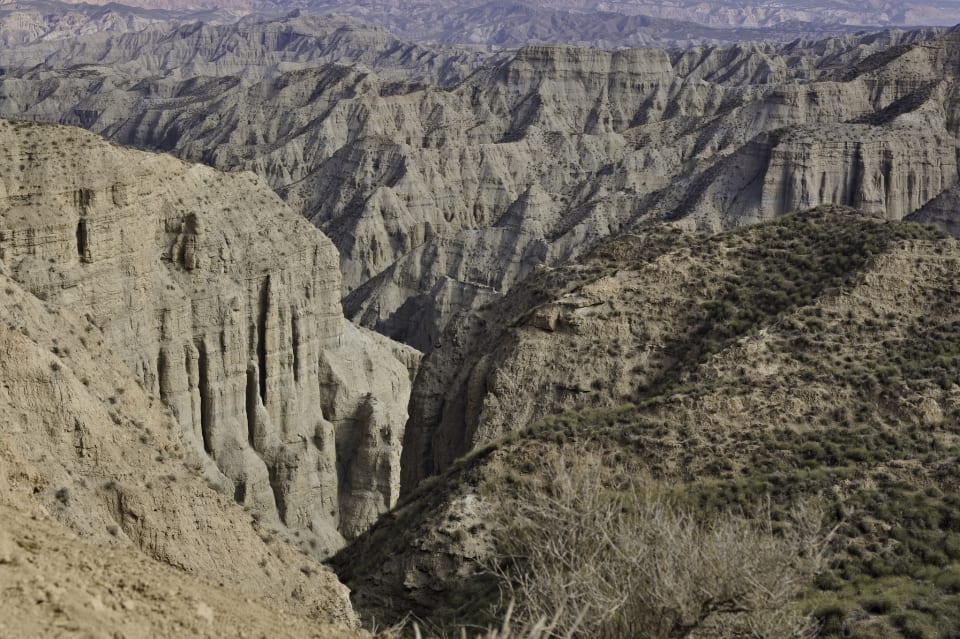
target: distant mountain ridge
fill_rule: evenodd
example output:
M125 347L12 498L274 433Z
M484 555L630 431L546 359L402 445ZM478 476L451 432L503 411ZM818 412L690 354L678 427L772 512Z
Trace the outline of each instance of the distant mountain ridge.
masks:
M801 22L855 26L946 26L956 22L957 3L952 0L914 0L903 2L892 0L871 0L865 3L848 0L790 0L774 3L740 0L713 0L706 2L691 0L675 0L671 2L655 2L651 0L605 0L598 2L583 0L532 0L522 4L543 11L559 11L587 14L597 12L685 21L718 28L768 28L791 22ZM417 17L434 12L473 11L486 7L521 3L480 0L422 0L418 1L360 0L349 4L334 0L129 0L126 4L143 8L171 10L201 10L222 9L246 11L288 10L292 8L306 8L328 12L346 12L371 19L389 19L401 24L417 21ZM103 5L116 4L111 0L95 0L76 4ZM18 0L0 0L0 5L14 3Z
M447 84L459 81L490 57L450 47L431 47L400 40L384 30L344 16L301 15L297 10L273 19L253 14L240 18L228 12L188 13L139 9L116 5L97 7L50 2L36 3L32 1L0 6L0 41L8 45L0 50L0 67L29 68L38 65L54 68L75 67L81 65L105 65L132 78L161 74L184 78L199 76L235 76L253 81L285 72L335 62L377 70L384 76L407 80L420 79Z
M420 44L468 47L494 51L536 44L558 43L603 48L654 46L666 47L765 40L789 41L798 38L815 38L848 33L867 27L950 26L960 21L958 5L949 0L934 0L905 4L876 0L866 6L840 0L817 3L795 1L774 6L728 2L696 3L607 2L595 6L574 0L534 0L527 2L511 0L438 0L418 2L396 2L369 0L347 3L331 0L237 0L219 3L205 0L129 0L128 6L110 2L74 3L45 0L16 0L0 4L0 38L11 44L24 44L39 38L48 39L102 32L135 32L159 21L220 23L231 22L243 16L276 19L298 10L308 15L349 17L371 27L387 29L394 37ZM3 17L12 15L21 24L12 30Z

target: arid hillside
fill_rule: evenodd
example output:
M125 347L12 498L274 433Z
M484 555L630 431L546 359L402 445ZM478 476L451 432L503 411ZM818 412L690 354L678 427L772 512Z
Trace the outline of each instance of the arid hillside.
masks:
M183 574L180 570L160 564L129 548L100 548L85 542L43 516L4 506L0 506L0 585L4 592L4 608L8 615L0 629L0 636L7 638L58 636L150 636L237 637L245 634L296 639L362 639L367 633L344 626L320 622L288 613L234 589L228 589Z
M484 621L503 613L503 575L489 570L514 516L501 506L526 485L543 486L545 500L564 475L545 475L544 460L566 457L571 470L586 453L603 458L601 476L611 491L627 479L634 500L637 484L680 508L690 507L702 518L731 509L747 512L768 500L774 521L786 522L791 508L813 499L825 513L824 530L831 530L826 568L798 599L798 609L812 618L822 637L932 636L955 626L958 522L954 511L960 495L954 472L960 369L956 308L960 244L924 227L885 221L850 210L826 207L708 238L669 228L610 239L576 262L535 272L498 303L465 317L423 365L412 405L413 425L405 445L407 493L399 506L333 560L362 613L383 619L411 610L441 626L454 619ZM727 636L716 627L704 625L690 636ZM442 387L429 381L454 380Z
M872 0L864 4L843 0L789 0L773 4L754 1L732 0L653 2L649 0L605 0L597 3L583 0L403 0L361 0L347 3L335 0L129 0L139 13L190 14L199 17L233 15L281 15L297 10L316 15L346 15L385 29L406 40L434 44L450 44L483 49L514 48L531 44L563 43L603 48L729 43L750 40L775 40L787 42L802 37L851 33L858 29L955 25L957 21L956 4L951 0ZM115 4L100 0L90 3L77 3L77 13L100 9L117 10ZM67 5L50 0L4 0L0 5L34 4Z
M388 637L480 635L489 639L953 639L960 624L960 446L960 26L858 31L871 14L882 24L941 23L948 3L789 3L776 6L663 4L652 18L641 0L605 3L597 12L578 2L239 3L213 8L176 1L133 7L26 0L0 5L0 289L0 587L17 625L0 620L0 636L362 636L399 622Z

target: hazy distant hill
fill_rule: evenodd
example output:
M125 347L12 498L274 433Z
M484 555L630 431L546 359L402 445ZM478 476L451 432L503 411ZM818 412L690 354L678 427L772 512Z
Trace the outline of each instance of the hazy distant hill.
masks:
M297 9L311 13L347 15L389 30L394 36L420 43L449 44L499 48L514 48L535 43L560 43L607 48L647 46L665 46L767 39L786 41L799 37L822 36L868 27L952 25L960 21L960 4L950 0L899 3L886 0L856 3L845 0L828 0L821 2L791 1L772 6L758 2L748 3L727 1L658 3L647 0L610 1L597 4L576 0L533 0L526 2L507 0L440 0L420 1L362 0L346 3L335 0L128 0L141 11L96 0L67 11L71 19L56 16L65 12L54 2L24 2L4 3L29 11L42 5L42 16L57 23L48 28L52 33L87 33L93 30L137 30L158 19L185 19L185 14L195 12L189 19L209 21L251 13L276 17ZM108 15L100 11L87 18L98 4L108 8ZM38 31L36 26L28 26L26 31Z

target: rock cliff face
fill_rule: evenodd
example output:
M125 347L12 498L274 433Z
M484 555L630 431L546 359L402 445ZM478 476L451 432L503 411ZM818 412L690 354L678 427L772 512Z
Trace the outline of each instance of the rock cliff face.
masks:
M382 341L354 327L341 316L336 249L250 174L227 175L164 157L115 149L83 131L2 122L5 168L0 186L3 225L0 234L0 259L14 278L49 303L84 313L103 330L106 342L140 382L168 406L187 439L214 461L221 474L215 480L238 501L270 520L311 537L321 550L337 547L341 535L355 535L395 502L398 491L400 447L410 380L408 369Z
M825 203L853 205L897 219L914 211L957 181L957 34L925 30L852 36L821 41L694 48L685 51L631 50L612 52L555 46L528 46L504 62L484 67L450 90L392 83L357 69L329 67L286 73L250 86L236 78L181 82L174 75L134 83L108 68L11 72L0 84L0 112L79 124L124 143L157 148L223 168L252 170L330 237L339 250L347 315L367 326L426 351L436 347L450 318L502 295L537 264L556 265L579 254L598 239L663 218L711 232L769 218L797 208Z
M912 221L934 224L955 237L960 237L960 186L954 186L930 201L908 218Z
M867 212L901 219L927 203L957 181L957 145L955 137L941 134L942 130L923 125L915 127L864 128L848 127L837 135L815 136L812 130L797 130L786 140L781 139L772 153L767 168L759 208L762 213L780 214L836 201L847 202Z
M712 231L768 219L791 211L838 202L851 204L871 213L895 220L906 218L958 182L957 136L949 132L942 118L919 117L917 122L905 121L885 125L847 124L817 127L803 126L762 136L718 164L716 168L666 195L660 209L689 227Z
M210 592L198 600L221 611L225 602L260 598L275 607L326 622L357 623L345 589L334 576L292 544L297 539L283 526L237 505L220 470L154 393L144 387L88 311L42 301L11 278L5 260L0 260L0 381L0 506L5 512L0 529L0 579L7 590L5 604L26 614L5 620L4 631L28 636L64 630L52 628L69 616L82 626L109 627L116 623L160 632L164 608L134 615L125 599L151 607L164 596L181 602L179 586L196 595L205 586ZM51 519L68 528L79 541L60 545L50 537ZM66 551L79 553L69 568L58 569L56 560ZM164 575L160 592L137 584L153 583L158 574ZM125 572L135 554L142 556L135 571ZM46 211L46 218L54 222L62 211ZM3 207L4 231L9 211L6 200ZM154 561L178 569L165 572ZM14 138L5 130L3 139L10 144ZM90 601L90 597L101 597L101 607ZM165 609L174 617L175 602ZM198 620L192 616L183 619L191 625ZM45 227L37 226L38 240Z

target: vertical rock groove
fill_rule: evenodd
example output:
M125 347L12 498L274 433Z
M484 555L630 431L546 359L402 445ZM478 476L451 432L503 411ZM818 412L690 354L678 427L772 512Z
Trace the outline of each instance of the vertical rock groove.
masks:
M76 232L76 243L78 256L82 262L90 262L89 236L88 223L86 218L81 217L78 222Z
M206 346L204 340L198 340L197 346L198 350L198 389L200 401L200 410L201 432L204 449L209 456L214 457L214 449L211 439L211 425L213 414L213 410L208 367L209 363L206 350Z
M267 323L269 306L270 288L271 278L269 273L265 278L261 288L258 307L257 332L258 330L257 351L259 378L259 392L262 403L266 406L267 402L267 392L266 388L267 376L267 366L266 362L267 350L266 337L267 339Z
M247 370L246 393L246 414L247 420L248 440L250 444L255 450L259 450L257 444L257 413L259 396L257 391L259 382L258 375L258 368L251 363Z
M292 343L291 347L293 360L293 373L294 381L298 383L300 379L300 335L297 316L294 313L291 319L291 329Z
M286 515L287 507L285 495L280 476L279 470L280 468L279 463L269 466L269 481L275 500L277 512L281 522L287 525L287 519Z
M164 348L161 347L158 352L157 361L157 377L158 391L161 401L168 402L170 395L169 382L167 373L167 369L169 365L167 354Z
M243 504L246 498L246 483L242 481L237 481L235 485L234 494L234 498L237 503Z

